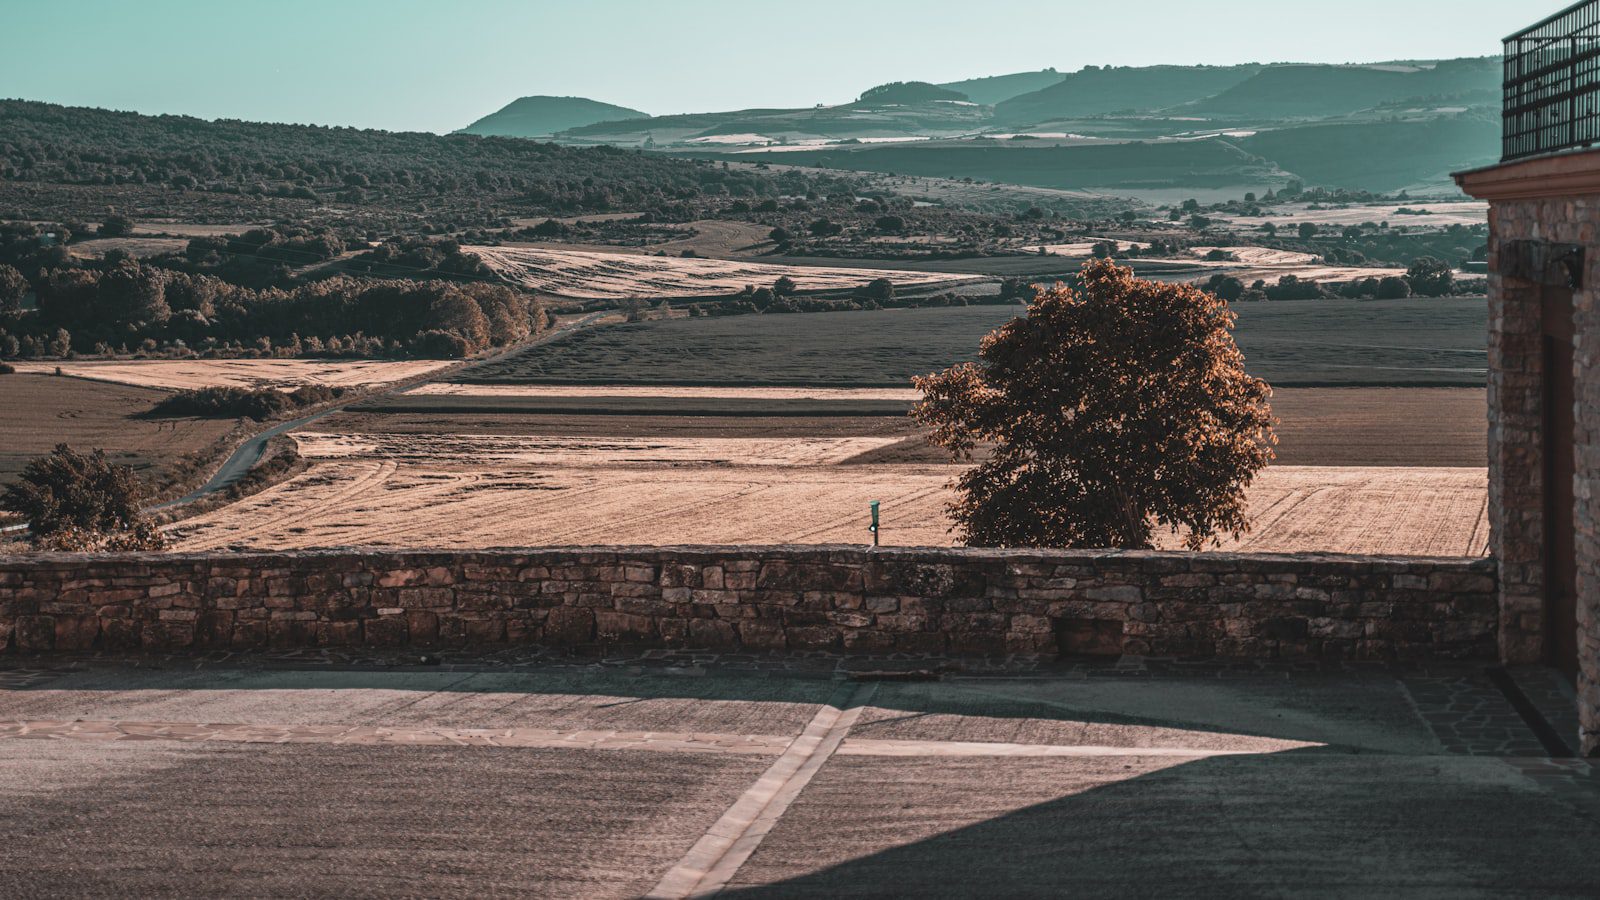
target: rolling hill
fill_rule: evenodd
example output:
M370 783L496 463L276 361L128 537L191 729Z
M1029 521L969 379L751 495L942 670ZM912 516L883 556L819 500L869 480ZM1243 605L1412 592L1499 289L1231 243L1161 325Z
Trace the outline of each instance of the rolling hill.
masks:
M1262 70L1259 65L1243 65L1227 67L1192 67L1170 66L1102 68L1092 66L1066 76L1051 86L1001 102L995 108L996 122L1010 125L1042 123L1047 121L1130 111L1150 111L1164 109L1214 96L1246 81Z
M649 118L648 114L628 108L577 97L527 96L514 101L493 114L484 117L457 132L486 136L529 137L544 137L599 122Z
M852 103L794 109L755 109L642 118L608 117L555 134L557 142L641 147L701 157L1009 183L1037 187L1160 193L1176 188L1256 187L1297 178L1312 186L1383 191L1417 187L1449 189L1448 172L1492 161L1497 153L1496 121L1487 111L1497 107L1502 65L1493 57L1446 60L1408 60L1342 65L1280 63L1215 66L1086 67L1070 74L1047 70L944 83L894 82L871 89Z
M1215 186L1288 180L1290 176L1268 162L1226 140L1113 143L1083 146L1032 146L1032 142L992 141L957 141L917 144L864 145L775 154L785 164L914 176L983 180L1057 189L1099 189ZM750 160L752 156L729 154L722 158Z
M938 86L961 93L975 103L993 106L1011 98L1047 88L1061 81L1065 76L1052 68L1037 72L1030 72L970 79L939 84Z
M1497 102L1503 73L1499 58L1449 60L1423 68L1401 64L1366 66L1291 65L1269 66L1250 78L1214 96L1188 105L1185 114L1301 119L1346 115L1401 101L1424 98L1470 105Z
M1273 160L1311 185L1359 187L1380 192L1430 184L1443 185L1449 173L1490 164L1498 159L1501 122L1498 115L1483 110L1453 116L1406 121L1316 124L1265 131L1237 142L1245 151Z

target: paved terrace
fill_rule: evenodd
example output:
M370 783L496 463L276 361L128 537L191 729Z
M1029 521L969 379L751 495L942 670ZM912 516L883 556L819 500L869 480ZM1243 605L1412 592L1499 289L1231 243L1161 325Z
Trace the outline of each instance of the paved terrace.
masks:
M599 661L565 659L523 650L522 655L346 657L310 652L269 657L16 659L0 675L0 874L7 895L477 896L491 894L579 897L787 896L1593 896L1600 883L1600 778L1587 762L1559 757L1559 735L1575 733L1570 693L1543 669L1515 670L1509 684L1478 666L1176 663L1129 658L1093 663L721 656L659 652Z

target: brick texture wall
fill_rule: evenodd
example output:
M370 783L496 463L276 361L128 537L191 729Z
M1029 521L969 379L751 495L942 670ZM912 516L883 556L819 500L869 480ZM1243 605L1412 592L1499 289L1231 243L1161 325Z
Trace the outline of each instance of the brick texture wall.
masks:
M1544 644L1543 467L1541 443L1543 400L1541 287L1536 283L1490 274L1490 501L1491 553L1500 562L1502 656L1509 662L1540 661ZM1583 288L1573 296L1575 376L1576 552L1578 563L1578 629L1580 714L1586 753L1600 753L1600 350L1600 309L1595 296L1600 286L1600 194L1496 202L1491 207L1490 272L1501 272L1501 257L1514 241L1529 240L1581 245L1587 249Z
M159 651L265 647L540 644L574 647L636 644L702 648L932 654L1073 653L1375 659L1495 658L1498 621L1494 564L1489 561L1207 554L732 547L728 548L611 548L476 552L293 552L262 554L29 555L0 558L0 648L9 653L96 648Z

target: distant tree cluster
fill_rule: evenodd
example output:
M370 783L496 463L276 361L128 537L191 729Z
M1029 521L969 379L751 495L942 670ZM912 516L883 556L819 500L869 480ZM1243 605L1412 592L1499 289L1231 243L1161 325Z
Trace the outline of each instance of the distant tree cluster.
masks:
M910 104L943 101L968 102L969 97L961 92L937 86L928 82L913 81L887 83L867 90L860 95L858 102L862 104Z
M253 389L225 386L208 387L180 391L160 401L149 414L155 417L241 418L265 421L290 411L333 401L345 395L346 388L321 385L305 385L291 392L269 389Z
M474 282L370 280L341 276L286 288L245 288L209 275L192 275L121 258L98 269L70 268L43 272L38 285L38 310L9 313L0 319L0 357L66 356L75 353L103 355L134 352L223 356L412 356L454 358L521 341L546 327L548 316L538 300L505 286Z
M1218 273L1198 286L1227 302L1268 300L1273 301L1312 300L1334 297L1353 299L1404 299L1412 296L1431 297L1451 296L1459 291L1452 267L1443 261L1425 257L1414 262L1403 276L1393 276L1356 278L1342 284L1326 284L1292 275L1284 275L1273 285L1259 279L1248 287L1237 277Z

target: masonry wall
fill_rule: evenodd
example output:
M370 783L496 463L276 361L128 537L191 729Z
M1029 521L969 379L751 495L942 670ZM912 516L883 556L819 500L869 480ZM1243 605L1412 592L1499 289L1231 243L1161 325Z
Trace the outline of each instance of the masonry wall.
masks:
M615 548L477 552L293 552L259 555L211 554L48 555L0 557L0 647L9 653L96 648L159 651L268 647L538 644L565 646L640 644L698 648L928 654L1072 653L1374 659L1495 658L1497 622L1495 570L1490 561L1204 554L738 547L734 548Z
M1533 240L1585 246L1584 290L1574 292L1576 415L1576 552L1578 563L1578 628L1580 716L1586 753L1600 753L1600 352L1600 312L1595 293L1600 284L1600 193L1580 193L1575 196L1496 201L1491 207L1489 344L1490 488L1491 554L1500 562L1502 654L1508 662L1539 662L1544 642L1543 465L1541 446L1543 400L1541 287L1533 282L1500 276L1503 251L1514 241Z

